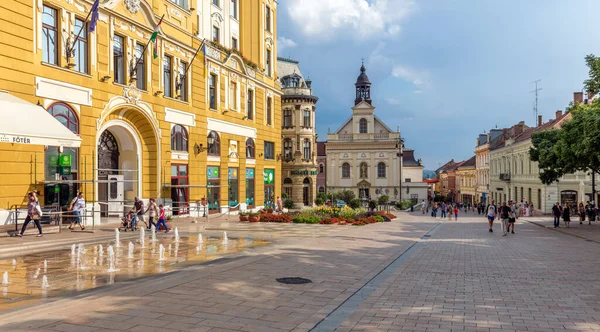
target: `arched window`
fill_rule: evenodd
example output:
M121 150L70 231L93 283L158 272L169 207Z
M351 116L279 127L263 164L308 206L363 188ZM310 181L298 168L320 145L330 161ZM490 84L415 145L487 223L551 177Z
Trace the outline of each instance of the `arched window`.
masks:
M212 131L208 135L207 139L208 147L208 155L219 156L220 156L220 140L219 136L216 132Z
M385 163L381 162L377 164L377 170L378 178L385 178L386 176L386 167Z
M288 185L292 185L293 183L292 179L290 178L285 178L284 180L284 184Z
M61 103L55 103L48 108L48 112L54 116L61 123L75 134L79 134L79 123L78 118L76 114L70 107L65 104Z
M324 173L324 166L323 164L319 164L319 173Z
M342 166L342 178L349 178L350 176L350 165L348 163L344 163Z
M246 142L246 157L249 159L255 159L255 144L253 139L249 138L248 138Z
M185 128L180 125L176 125L172 128L171 135L171 151L181 151L188 152L188 134Z
M363 118L359 120L359 133L367 133L368 131L367 120Z
M309 140L307 138L304 142L303 152L305 161L306 160L310 160L311 158L311 144Z

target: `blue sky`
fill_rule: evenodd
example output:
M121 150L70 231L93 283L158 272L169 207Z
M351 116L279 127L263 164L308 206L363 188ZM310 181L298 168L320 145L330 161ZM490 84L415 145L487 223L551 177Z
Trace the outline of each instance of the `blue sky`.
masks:
M372 96L377 115L392 129L400 128L407 147L415 149L417 158L422 158L427 169L435 169L450 159L463 160L473 156L475 139L479 133L494 127L507 127L522 120L531 126L535 125L533 81L540 78L539 110L545 121L553 118L556 110L564 110L572 98L572 92L582 90L582 82L588 76L583 57L590 52L600 56L600 45L594 36L600 25L597 15L600 9L600 1L590 0L563 1L559 0L421 0L281 0L278 9L279 56L291 57L299 61L304 75L313 79L313 93L320 98L317 107L317 130L321 140L325 138L329 127L333 132L350 116L354 98L354 87L363 56L372 85Z

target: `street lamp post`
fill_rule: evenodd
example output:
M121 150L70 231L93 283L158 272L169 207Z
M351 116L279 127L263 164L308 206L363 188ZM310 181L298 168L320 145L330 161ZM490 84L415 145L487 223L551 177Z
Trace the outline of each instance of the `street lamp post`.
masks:
M401 205L402 202L402 189L401 185L402 183L402 170L403 146L404 146L402 138L399 136L396 142L396 147L398 151L397 155L399 160L399 185L398 196L398 200Z

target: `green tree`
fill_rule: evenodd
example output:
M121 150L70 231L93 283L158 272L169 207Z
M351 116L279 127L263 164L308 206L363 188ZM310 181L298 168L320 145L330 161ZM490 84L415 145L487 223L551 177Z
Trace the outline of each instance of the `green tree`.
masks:
M600 57L596 57L594 54L590 54L585 57L586 64L589 69L589 78L584 81L584 86L586 91L595 94L600 92Z
M389 196L385 195L383 195L379 197L378 200L379 205L386 205L389 201Z
M600 100L588 105L577 104L570 110L571 119L564 122L560 129L552 129L535 133L532 137L533 146L530 150L530 160L538 162L540 170L540 179L545 185L558 181L563 175L573 173L577 171L586 171L590 169L595 172L600 172L600 155L597 150L600 145Z

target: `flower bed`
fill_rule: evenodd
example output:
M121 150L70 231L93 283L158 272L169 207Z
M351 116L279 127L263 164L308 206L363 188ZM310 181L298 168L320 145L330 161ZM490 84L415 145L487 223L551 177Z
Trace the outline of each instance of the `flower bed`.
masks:
M271 223L294 223L317 224L330 225L334 224L341 225L352 225L359 226L381 222L388 221L397 217L384 211L372 212L368 212L363 209L353 209L346 206L342 208L323 207L311 208L305 208L299 212L274 214L272 209L263 210L258 213L250 213L249 217L257 216L260 219L256 221Z
M292 222L292 216L285 214L274 214L264 213L266 214L262 214L260 221L261 222L284 223L288 223Z

